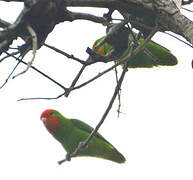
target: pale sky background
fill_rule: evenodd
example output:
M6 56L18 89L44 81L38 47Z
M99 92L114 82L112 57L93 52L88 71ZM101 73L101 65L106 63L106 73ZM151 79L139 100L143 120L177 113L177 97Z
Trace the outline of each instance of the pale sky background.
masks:
M17 100L24 97L54 97L62 93L62 89L31 69L26 73L13 80L11 78L4 88L0 90L1 123L0 128L0 140L1 144L0 153L0 179L7 180L15 179L26 180L42 179L51 180L76 179L92 180L107 179L115 180L120 179L140 180L144 179L153 180L193 180L193 174L193 81L191 63L193 56L193 49L169 36L159 33L152 39L171 50L179 60L179 64L174 67L159 67L151 69L132 69L128 71L122 87L121 102L121 109L122 113L119 119L116 112L118 105L117 100L99 132L119 150L127 159L126 164L118 164L106 160L94 158L73 158L71 162L67 162L59 166L57 162L65 157L65 152L60 144L47 132L39 118L42 111L48 108L56 109L67 117L80 119L95 127L101 118L110 100L116 84L114 72L109 73L96 81L81 89L72 92L68 98L63 97L57 100L48 101L44 100L24 101L18 102ZM104 35L106 29L101 25L85 21L75 21L71 23L67 22L57 25L45 42L84 60L88 57L85 51L87 47L91 47L94 41ZM78 63L64 57L43 46L37 53L37 56L33 65L67 87L71 82L81 67ZM0 18L14 23L14 19L21 10L22 5L17 9L14 3L4 3L0 2ZM99 63L85 70L80 82L87 80L112 65ZM16 63L14 59L10 58L0 64L0 84L3 83ZM15 74L21 72L26 66L20 65ZM98 12L102 15L104 11L91 9L90 12ZM193 20L193 13L183 12ZM27 63L31 59L31 53L25 59ZM80 11L80 7L75 10Z

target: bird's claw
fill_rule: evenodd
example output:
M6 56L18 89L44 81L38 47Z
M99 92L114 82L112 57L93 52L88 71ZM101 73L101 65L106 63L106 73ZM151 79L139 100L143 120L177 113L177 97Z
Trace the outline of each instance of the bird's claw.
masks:
M77 149L80 149L78 150L82 151L88 148L88 145L84 144L86 143L82 141L80 142L79 143Z
M67 161L71 161L71 157L70 154L67 153L65 159L58 161L59 166L60 165L64 162Z
M69 153L66 154L66 159L67 161L71 161L71 157Z

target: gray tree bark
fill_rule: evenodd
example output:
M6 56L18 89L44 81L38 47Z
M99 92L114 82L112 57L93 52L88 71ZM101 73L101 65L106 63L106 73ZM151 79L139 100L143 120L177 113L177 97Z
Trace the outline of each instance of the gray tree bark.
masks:
M118 10L123 13L131 15L139 18L139 20L145 24L150 25L152 21L153 22L154 22L156 17L160 17L160 25L163 27L163 31L171 31L183 37L189 42L193 45L193 22L189 19L180 13L180 11L178 8L175 4L175 3L170 0L65 0L65 5L67 6L78 7L80 6L85 7L100 7L113 8Z

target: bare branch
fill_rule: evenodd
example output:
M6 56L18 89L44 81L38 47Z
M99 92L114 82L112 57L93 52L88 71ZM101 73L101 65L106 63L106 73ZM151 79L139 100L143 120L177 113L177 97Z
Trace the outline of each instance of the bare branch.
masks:
M116 67L120 65L121 64L123 63L121 62L117 63L116 65L114 65L106 70L102 72L98 73L99 74L95 76L89 80L73 88L72 90L78 89L83 87L97 79L102 76L108 72L109 72L115 68Z
M33 66L31 66L31 68L45 77L60 87L65 91L69 90L62 85L47 75ZM27 63L20 59L11 54L10 54L7 52L5 52L6 54L12 57L16 60L26 65L27 65Z
M37 36L35 32L32 27L28 24L27 25L27 29L30 34L32 39L32 43L33 55L32 59L29 63L28 61L27 67L26 69L13 77L13 78L17 77L22 74L23 74L28 71L30 67L31 67L33 62L35 59L36 52L38 48L38 41ZM22 53L22 57L24 57L27 53L29 50L28 48L23 55Z
M87 85L100 77L114 69L116 67L123 63L124 62L120 62L118 63L115 65L114 65L101 73L100 73L89 80L77 86L73 87L73 85L75 85L74 81L77 82L76 79L78 79L80 76L82 72L83 66L73 81L70 87L71 88L66 88L65 91L65 93L63 93L55 97L41 97L29 98L25 98L19 99L19 101L24 100L42 100L40 99L47 100L54 100L59 98L63 96L62 95L66 96L66 94L68 95L71 91L82 88L83 87Z
M55 97L43 97L29 98L23 98L16 100L19 101L32 100L54 100L58 99L66 94L64 93L61 94Z
M193 22L181 14L179 10L176 6L171 0L159 1L155 1L133 0L127 0L123 1L117 0L67 0L65 1L67 6L80 7L78 6L87 7L100 7L113 8L117 10L122 13L129 14L130 14L139 18L142 19L143 23L149 25L154 26L155 18L160 15L161 19L160 23L162 27L162 31L168 30L180 35L184 37L188 41L192 44L193 44Z
M0 0L0 1L11 2L24 2L26 0Z
M93 22L98 23L105 25L107 25L109 23L106 18L102 17L100 17L86 13L80 13L68 11L69 14L72 19L72 21L77 20L88 20Z
M19 54L19 52L15 52L10 54L7 54L6 52L4 52L8 55L6 56L1 59L0 58L0 63L6 59L12 56L16 56L15 55Z
M5 21L1 19L0 20L0 27L5 28L9 26L10 25L12 25L10 23Z
M71 84L71 85L68 92L67 91L65 95L67 98L72 90L75 90L73 89L80 77L87 65L83 65L79 72L76 76L72 83Z
M45 46L55 51L56 52L65 56L68 58L72 59L84 65L85 63L85 61L81 60L78 58L74 57L74 55L70 55L67 53L55 47L49 45L45 43L44 42L44 46Z
M189 46L192 48L193 48L193 44L192 46L190 43L188 43L185 41L181 39L174 35L167 32L163 32L163 33L168 35L176 39Z
M182 7L182 9L187 11L193 13L193 10L192 10Z
M0 86L0 89L2 89L6 84L10 78L13 73L16 69L20 63L19 61L15 66L11 72L8 76L4 83Z
M121 112L120 110L121 108L121 89L120 87L118 94L118 104L119 102L117 111L118 115L118 119ZM115 75L117 85L119 83L118 78L118 74L117 67L115 67L114 71L115 69ZM116 65L116 62L115 63Z
M187 5L193 3L193 0L186 0L188 1L182 0L182 5Z

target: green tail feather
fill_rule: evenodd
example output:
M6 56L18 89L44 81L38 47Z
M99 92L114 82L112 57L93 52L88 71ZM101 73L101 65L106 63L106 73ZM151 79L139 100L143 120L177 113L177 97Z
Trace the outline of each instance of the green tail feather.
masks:
M119 163L125 163L126 161L125 157L114 147L109 143L99 142L98 144L95 140L97 139L93 138L95 139L90 142L87 149L81 152L80 152L78 156L89 156L94 157L101 158L113 161Z
M152 41L151 41L146 45L146 49L150 51L153 56L154 58L155 56L155 61L150 57L143 52L140 52L135 56L131 59L131 62L129 66L131 68L137 68L139 67L144 68L142 67L150 68L154 66L172 66L177 64L178 62L176 58L169 50L158 44ZM144 39L140 39L140 43L143 43Z

